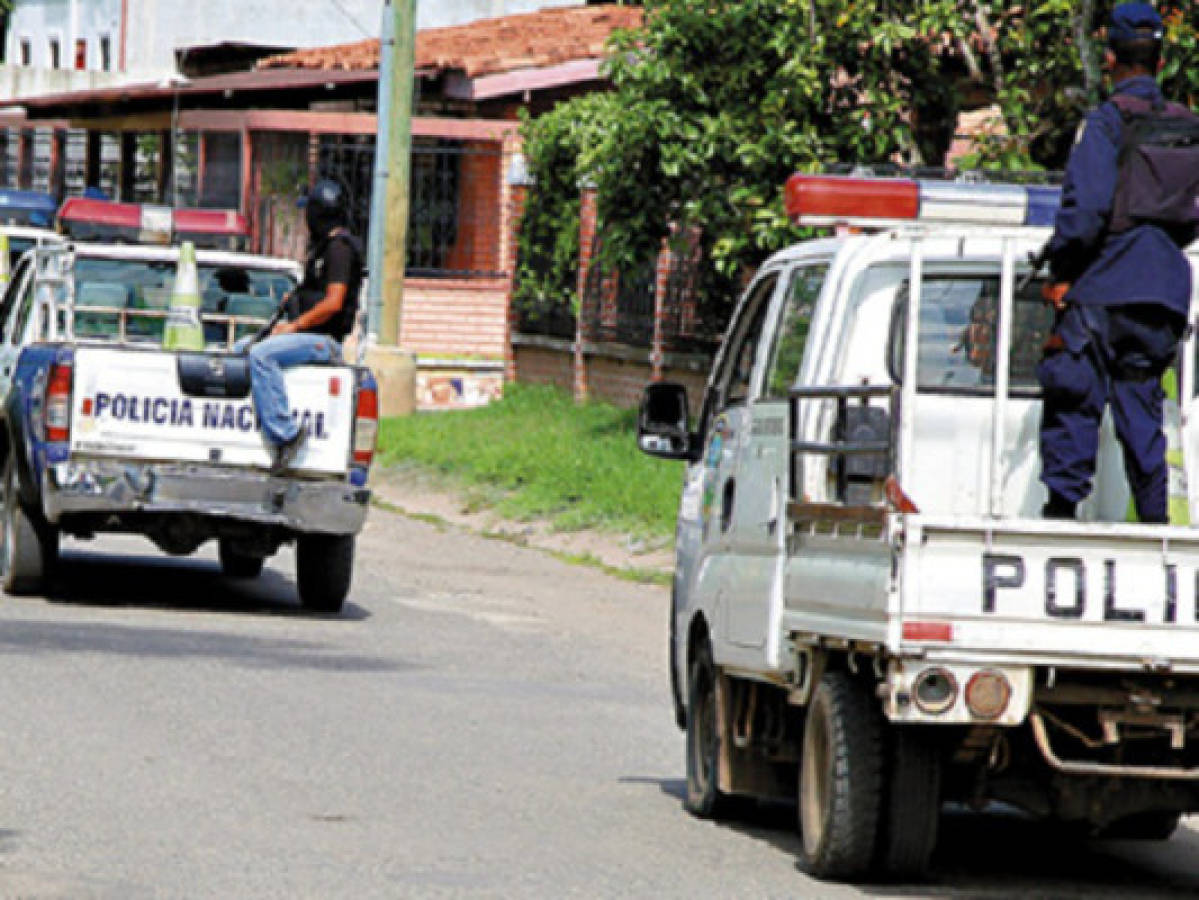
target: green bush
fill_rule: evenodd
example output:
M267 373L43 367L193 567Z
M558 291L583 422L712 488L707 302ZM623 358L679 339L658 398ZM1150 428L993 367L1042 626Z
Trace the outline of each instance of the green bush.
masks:
M635 412L596 402L576 405L567 393L551 387L509 384L502 400L480 409L422 414L382 421L380 436L381 461L385 464L412 462L436 469L470 485L498 488L497 508L502 514L519 519L547 517L564 530L599 528L628 532L644 538L665 538L673 535L682 473L680 464L655 460L638 452L635 440Z

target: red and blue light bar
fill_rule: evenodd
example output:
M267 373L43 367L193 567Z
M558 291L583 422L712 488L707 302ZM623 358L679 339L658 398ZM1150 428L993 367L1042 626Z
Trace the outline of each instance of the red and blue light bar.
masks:
M232 210L194 209L185 208L175 209L160 206L114 202L83 197L73 197L64 202L58 214L59 230L73 240L118 243L151 243L164 244L187 240L204 249L244 250L248 243L249 227L246 217Z
M999 226L997 225L1052 227L1060 202L1060 188L1056 187L846 176L812 175L797 173L788 180L785 191L785 204L788 215L796 224L814 226L863 225L875 227L915 223Z

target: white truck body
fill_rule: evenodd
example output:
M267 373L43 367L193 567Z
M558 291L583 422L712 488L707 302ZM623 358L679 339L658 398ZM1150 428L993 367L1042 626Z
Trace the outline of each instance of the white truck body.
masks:
M270 453L257 422L252 398L190 397L181 389L177 375L177 357L172 353L82 346L75 354L75 388L72 403L71 457L98 457L150 462L217 463L227 466L266 469L271 463ZM308 367L286 371L285 381L291 406L310 427L310 437L295 460L292 470L305 474L344 475L350 450L354 421L353 371L347 367Z
M647 389L639 441L647 453L688 460L679 512L670 655L677 719L688 728L689 808L706 816L726 793L777 797L798 779L808 867L834 878L862 874L829 860L829 787L805 767L804 753L834 753L823 744L836 691L857 691L880 716L879 742L893 748L889 734L922 735L900 758L882 762L885 800L887 770L906 793L952 793L897 775L905 753L928 761L927 770L979 769L969 802L1000 799L1097 829L1138 817L1199 809L1199 530L1187 524L1143 525L1129 520L1130 495L1109 413L1103 424L1094 490L1073 522L1043 520L1038 437L1042 401L1033 370L1052 320L1035 284L1018 294L1017 283L1049 232L1035 227L908 226L799 244L768 259L744 293L715 361L696 430L670 412L681 402L675 385ZM1172 511L1199 523L1199 404L1193 326L1184 338L1176 374L1181 402L1167 399ZM1086 777L1139 785L1117 799L1082 789ZM917 809L912 828L935 828L935 813ZM928 843L903 859L927 861ZM878 845L894 849L896 838L882 830ZM810 724L815 702L822 722L817 735ZM796 323L810 316L805 344ZM1199 247L1188 255L1199 273Z

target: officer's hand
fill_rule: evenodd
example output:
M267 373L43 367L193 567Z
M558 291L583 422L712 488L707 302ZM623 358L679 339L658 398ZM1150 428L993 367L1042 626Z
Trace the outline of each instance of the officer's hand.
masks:
M1067 282L1052 282L1046 281L1042 287L1042 296L1044 300L1052 305L1056 310L1060 311L1065 308L1065 297L1070 289L1071 284Z
M283 335L293 333L296 331L294 324L287 322L280 322L274 326L271 332L271 336Z

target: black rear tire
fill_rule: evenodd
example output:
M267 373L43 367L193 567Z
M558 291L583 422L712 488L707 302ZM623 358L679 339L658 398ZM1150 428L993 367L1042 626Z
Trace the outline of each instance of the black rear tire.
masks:
M886 773L885 801L880 822L878 860L880 872L893 879L910 879L924 877L936 843L941 809L941 762L937 750L928 740L928 735L910 727L892 726Z
M355 540L354 535L304 534L297 537L297 583L302 606L306 611L322 614L336 614L340 612L350 588L352 577Z
M843 672L826 672L817 687L806 714L800 764L798 802L801 837L800 866L811 875L826 880L858 880L868 875L874 867L882 805L884 720L867 684Z
M59 531L29 512L20 499L17 473L14 458L10 453L4 469L3 484L3 538L0 544L0 564L3 568L0 584L7 593L14 595L32 594L42 589L48 576L58 561Z
M718 770L721 748L721 730L716 707L716 672L709 643L705 638L696 650L689 666L688 689L688 705L686 717L686 782L685 809L700 818L720 818L728 812L730 798L718 789Z
M217 542L222 573L226 576L236 578L257 578L261 573L265 561L264 557L246 554L237 549L231 542L225 539L221 539Z

